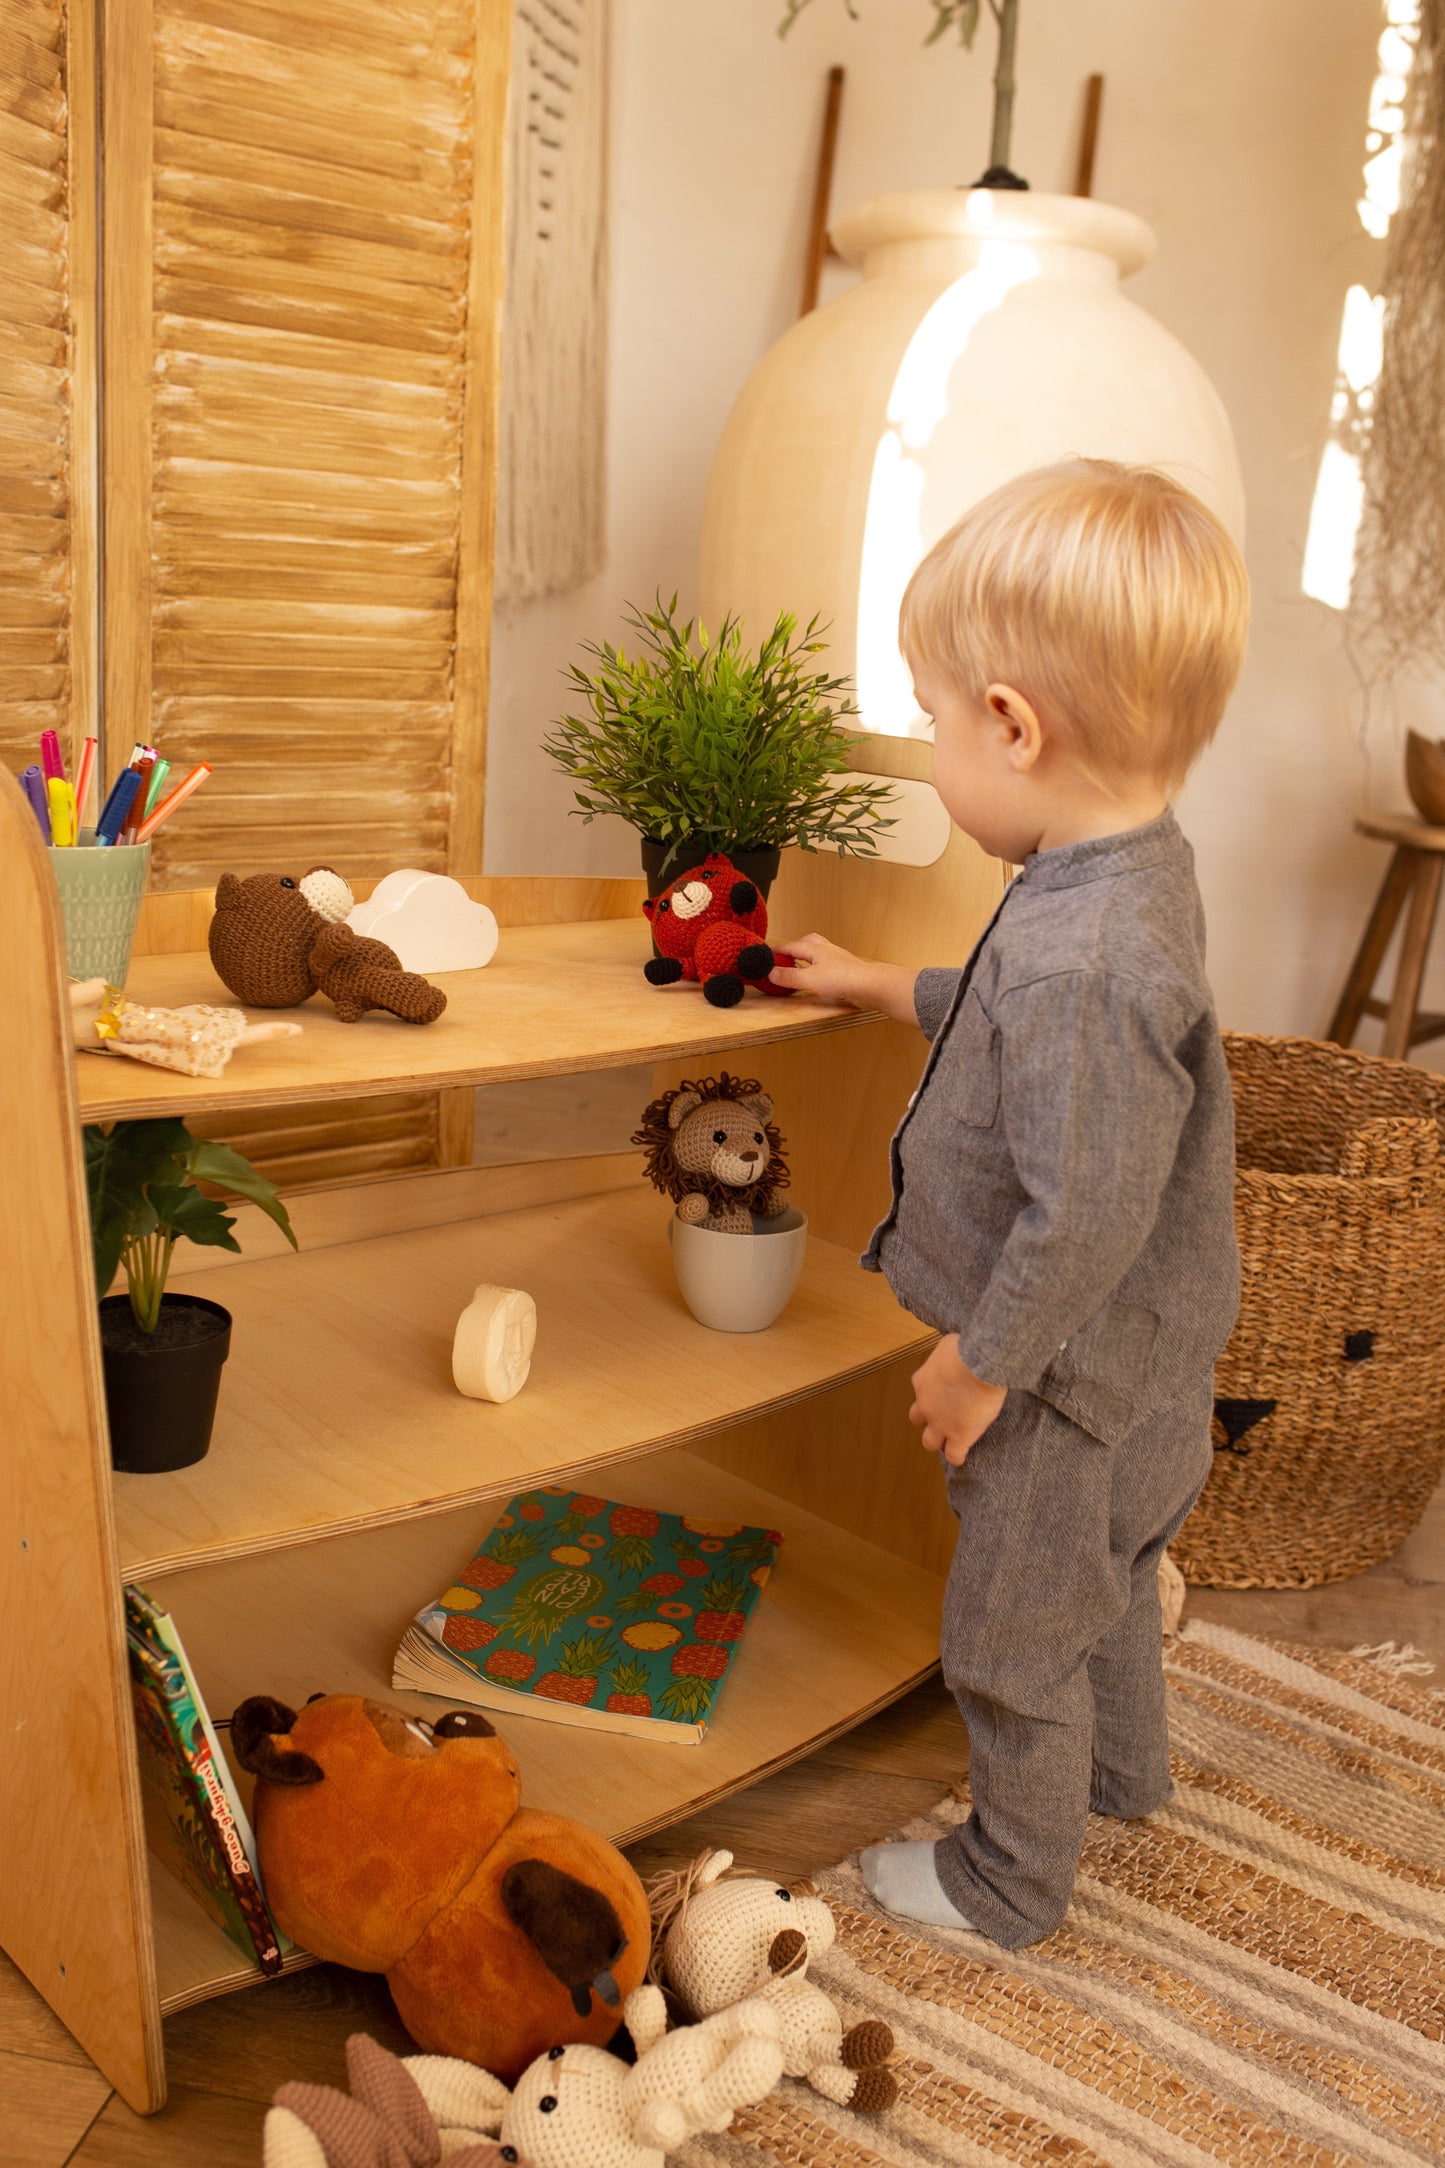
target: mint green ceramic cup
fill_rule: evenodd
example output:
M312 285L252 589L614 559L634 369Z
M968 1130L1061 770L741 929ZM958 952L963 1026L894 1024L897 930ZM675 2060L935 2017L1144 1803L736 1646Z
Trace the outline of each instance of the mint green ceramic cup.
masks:
M97 847L88 843L69 848L49 848L48 855L58 887L64 923L68 974L73 980L101 977L114 986L124 987L138 916L150 869L151 845Z

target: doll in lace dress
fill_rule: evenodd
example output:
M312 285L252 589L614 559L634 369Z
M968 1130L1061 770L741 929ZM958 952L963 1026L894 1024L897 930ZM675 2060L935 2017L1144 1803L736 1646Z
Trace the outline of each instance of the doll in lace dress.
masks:
M126 1000L122 992L99 978L70 984L73 1044L86 1051L113 1053L195 1077L219 1078L237 1047L300 1034L301 1025L286 1022L251 1023L240 1009L199 1004L174 1009L156 1008Z

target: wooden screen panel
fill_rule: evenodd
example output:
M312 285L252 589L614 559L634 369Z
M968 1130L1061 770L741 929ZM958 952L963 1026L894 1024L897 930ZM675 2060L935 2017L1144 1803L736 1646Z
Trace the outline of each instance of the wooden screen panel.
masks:
M90 0L6 0L0 20L0 755L15 769L37 759L40 732L55 728L68 750L94 725L95 552L94 125L94 31Z
M353 879L405 864L478 870L494 456L501 166L510 6L494 0L108 0L107 123L128 154L106 206L113 260L143 263L143 276L108 286L108 503L118 527L107 576L107 709L112 765L148 737L177 765L210 760L214 778L157 842L155 885L182 888L218 874L332 862Z
M472 1093L411 1092L353 1101L329 1101L253 1113L225 1122L199 1115L187 1123L193 1134L222 1137L285 1192L444 1164L465 1164L470 1158L470 1136L465 1153L444 1154L438 1107L455 1097L465 1098L469 1113Z

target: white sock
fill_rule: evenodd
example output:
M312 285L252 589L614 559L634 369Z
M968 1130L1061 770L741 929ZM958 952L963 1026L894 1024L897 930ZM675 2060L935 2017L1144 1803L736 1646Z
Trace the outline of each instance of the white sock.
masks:
M957 1910L948 1897L937 1875L934 1841L907 1841L869 1847L860 1854L860 1872L869 1891L886 1910L928 1925L975 1931L972 1922Z

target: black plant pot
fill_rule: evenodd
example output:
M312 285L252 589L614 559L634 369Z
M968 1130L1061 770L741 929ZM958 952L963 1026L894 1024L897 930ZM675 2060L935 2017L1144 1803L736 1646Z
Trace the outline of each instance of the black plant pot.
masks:
M108 1296L100 1302L102 1352L113 1467L124 1472L166 1472L194 1464L204 1457L209 1447L222 1370L229 1352L231 1316L221 1305L195 1295L163 1295L156 1335L145 1335L136 1324L127 1295Z
M753 882L766 901L779 869L781 853L779 848L752 851L740 850L726 843L714 843L698 840L668 844L644 835L640 839L643 869L650 897L656 896L682 874L701 862L710 852L717 851L728 857L741 876Z

